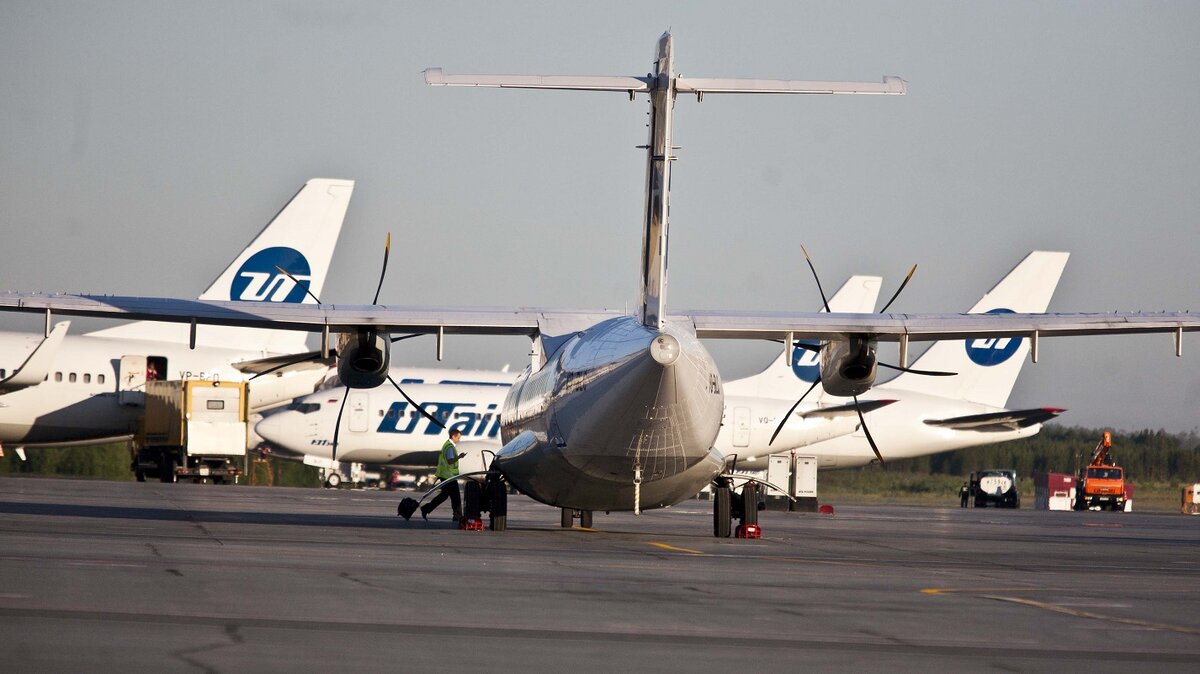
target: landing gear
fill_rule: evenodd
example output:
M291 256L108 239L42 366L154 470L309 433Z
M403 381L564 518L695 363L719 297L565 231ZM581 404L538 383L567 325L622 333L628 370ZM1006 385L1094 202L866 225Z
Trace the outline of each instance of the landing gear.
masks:
M713 483L713 507L714 537L725 538L736 532L737 538L761 538L761 529L758 524L758 485L754 482L747 482L739 493L734 493L729 477L718 477ZM734 530L731 523L734 518L739 519L740 525Z
M326 476L325 485L327 488L334 489L338 488L341 482L341 476L336 472L331 472Z
M490 518L489 524L492 531L505 531L507 527L507 487L503 479L490 475L484 489L487 499Z
M458 528L468 530L483 530L482 514L483 486L474 479L467 479L465 483L463 502L463 515Z
M562 528L573 528L573 519L578 518L580 521L580 527L586 529L592 528L593 524L593 511L589 510L580 510L568 508L561 508L561 519L560 523Z
M713 497L714 537L728 538L731 534L732 511L731 513L732 491L727 479L719 478L713 485Z

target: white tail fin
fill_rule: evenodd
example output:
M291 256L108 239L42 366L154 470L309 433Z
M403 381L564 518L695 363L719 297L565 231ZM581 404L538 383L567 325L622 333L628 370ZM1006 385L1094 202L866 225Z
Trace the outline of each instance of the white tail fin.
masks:
M910 366L917 369L958 372L956 377L934 377L904 373L881 386L963 400L1004 408L1030 347L1029 340L1021 338L988 338L936 342ZM971 309L970 313L1010 312L1025 313L1045 312L1068 258L1069 253L1034 251L1025 258Z
M349 180L311 179L307 183L198 298L206 300L238 300L297 303L312 303L304 289L278 271L277 266L287 270L319 298L355 183ZM197 345L236 345L250 351L284 353L304 350L307 334L300 331L232 328L221 326L199 326L197 330ZM90 333L100 337L157 341L188 342L190 326L147 321L137 321Z
M796 347L791 354L786 346L766 369L753 376L725 383L725 394L785 398L794 398L816 379L819 373L819 355ZM873 311L880 291L882 279L876 276L852 276L829 301L831 311L837 313L869 313Z

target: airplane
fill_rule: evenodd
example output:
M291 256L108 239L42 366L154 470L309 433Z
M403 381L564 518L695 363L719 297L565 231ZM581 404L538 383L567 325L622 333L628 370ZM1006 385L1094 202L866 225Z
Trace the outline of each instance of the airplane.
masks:
M871 403L871 427L884 442L889 459L909 458L1028 437L1040 431L1042 423L1066 411L1059 408L1004 409L1030 346L1026 339L1001 339L936 342L913 363L915 368L956 371L956 378L927 377L909 373L873 388L861 401ZM862 466L876 461L849 401L824 394L789 418L777 438L773 432L787 413L796 388L813 383L819 373L819 357L796 346L789 354L786 348L765 369L750 377L724 382L725 414L714 446L726 456L737 455L739 466L748 471L762 469L768 456L803 448L822 470ZM407 393L441 423L423 418L388 385L350 393L350 422L342 431L339 452L345 462L432 468L448 428L462 430L463 471L484 470L486 454L501 450L498 412L508 391L501 386L422 386L406 387ZM345 393L331 389L298 398L284 410L269 415L256 425L256 432L273 445L302 456L315 466L330 460L335 416ZM1065 253L1034 251L1009 272L968 312L1011 311L1045 311L1069 256ZM881 284L880 277L855 276L829 300L834 312L872 312Z
M44 337L24 332L0 332L0 442L24 447L79 445L129 439L141 414L146 377L242 380L276 356L306 351L305 335L296 331L205 326L199 329L159 322L137 321L80 335L68 335L69 320L50 328ZM300 190L200 296L201 300L236 300L267 303L298 303L306 299L304 288L321 290L355 183L347 180L311 179ZM251 408L261 409L312 391L326 371L315 365L306 370L296 370L257 380L252 393ZM302 288L274 268L283 264L295 270Z
M440 355L445 334L522 335L532 338L531 361L508 392L501 410L501 449L481 474L467 474L464 527L480 528L485 510L495 531L507 529L506 495L509 484L542 503L579 513L666 508L714 484L713 534L729 537L734 516L739 537L760 537L756 509L758 483L730 471L727 457L714 447L725 405L722 379L701 338L746 339L818 340L821 385L829 395L856 398L875 385L878 341L898 341L901 368L906 369L910 341L1028 337L1031 356L1036 362L1040 337L1098 334L1172 333L1179 356L1184 332L1200 330L1200 316L1184 312L1087 314L1080 313L902 314L882 312L874 314L731 311L667 312L668 205L673 146L673 110L678 94L713 95L737 93L902 95L907 88L902 78L888 77L882 83L822 82L685 78L675 73L673 36L666 32L656 44L653 71L646 76L614 77L448 75L435 68L424 72L430 85L606 91L650 98L640 294L636 316L614 311L302 304L281 305L139 297L0 292L0 310L11 311L322 332L322 356L336 334L338 378L350 389L371 389L387 381L391 334L436 334ZM735 486L744 483L735 503ZM536 265L537 251L526 262Z
M908 372L872 388L860 401L892 401L871 414L870 432L882 439L889 459L909 458L1029 437L1038 433L1042 424L1067 410L1051 407L1011 410L1004 407L1030 350L1029 340L1018 337L936 341L912 364L915 370L956 372L955 377L930 377ZM1036 251L1030 253L968 311L973 314L1045 311L1069 257L1067 253ZM757 376L725 383L726 399L778 400L792 395L798 386L811 385L819 376L820 362L817 354L796 346L790 355L785 351ZM839 434L804 447L804 455L816 457L819 470L864 466L877 460L862 424L849 433ZM765 456L793 449L785 440L767 440L780 421L751 407L742 414L752 421L738 450L744 469L765 468ZM817 399L817 408L847 405L849 400L822 393ZM724 425L718 437L717 447L728 446L723 437L736 432L737 426Z
M468 455L459 462L462 470L482 470L485 455L501 449L499 410L517 375L484 371L459 372L447 371L426 380L404 379L405 392L418 403L413 406L390 385L336 392L332 379L317 392L298 398L285 408L270 413L255 425L255 433L274 447L299 456L307 464L326 469L326 486L337 487L344 472L333 458L333 429L338 426L337 413L348 396L349 421L341 430L337 447L341 462L425 468L433 468L447 428L456 428L464 433L458 448ZM791 423L778 441L785 447L800 447L822 439L852 432L858 426L854 410L841 405L818 411L814 404L810 414ZM883 279L873 276L853 276L830 300L831 310L841 312L872 311ZM750 431L749 418L741 413L752 408L755 414L782 415L790 402L777 398L733 400L727 397L725 402L736 410L736 421ZM718 448L725 452L742 451L739 432L723 446L718 438ZM430 413L427 419L415 410L419 408Z

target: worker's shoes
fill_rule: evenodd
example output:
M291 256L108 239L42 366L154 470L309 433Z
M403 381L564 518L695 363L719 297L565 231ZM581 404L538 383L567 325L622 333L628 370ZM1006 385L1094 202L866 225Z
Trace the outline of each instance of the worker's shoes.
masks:
M409 520L417 508L417 501L411 498L407 497L402 499L397 508L397 515Z

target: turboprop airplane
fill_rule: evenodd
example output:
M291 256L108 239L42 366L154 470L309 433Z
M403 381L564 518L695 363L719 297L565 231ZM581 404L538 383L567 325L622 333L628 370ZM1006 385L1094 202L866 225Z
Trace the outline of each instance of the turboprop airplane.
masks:
M281 305L160 298L0 293L0 309L26 312L316 331L323 332L323 351L336 333L339 377L348 388L371 389L388 379L390 337L393 333L436 334L440 355L444 334L523 335L532 338L531 361L507 395L501 411L501 449L483 474L460 477L486 479L483 486L468 478L464 523L475 529L486 510L496 531L507 528L506 482L538 501L567 510L640 510L673 505L714 483L714 536L729 536L734 513L740 518L739 536L760 536L756 509L733 503L733 485L744 480L740 502L756 503L757 484L729 471L726 456L714 447L724 408L723 386L717 367L699 338L819 340L822 388L833 396L858 396L875 384L878 341L898 341L903 369L910 341L1027 337L1035 361L1040 337L1118 333L1171 333L1179 355L1184 331L1200 330L1200 317L1189 313L1029 314L888 314L855 314L730 311L667 312L668 205L673 146L673 109L678 94L770 93L815 94L904 94L904 80L890 77L878 84L684 78L674 71L673 36L664 33L657 45L651 74L628 77L453 76L426 70L426 81L433 85L606 91L648 96L650 103L640 294L637 316L613 311L396 307L293 304Z
M327 486L336 486L342 480L343 464L354 463L433 468L447 428L456 428L464 434L458 446L467 456L460 461L461 471L484 470L486 455L500 450L500 409L516 375L502 372L445 370L421 380L410 378L400 381L414 405L390 385L365 390L339 391L332 380L322 390L296 399L284 409L272 412L256 424L255 432L274 447L302 457L304 463L325 469ZM855 410L847 405L812 405L780 434L778 441L782 447L799 447L853 431L859 426ZM736 412L725 424L736 423L739 431L718 435L718 449L727 454L734 452L760 454L768 449L766 435L754 439L763 448L749 447L742 440L750 438L749 414L781 416L791 403L784 397L793 395L795 378L790 376L778 397L726 399L726 405ZM872 312L882 283L879 276L852 276L829 301L833 312ZM341 426L337 448L340 464L333 458L333 431L340 426L337 414L345 405L349 421ZM883 407L887 401L873 401L870 405ZM426 418L417 412L418 408L430 413ZM770 376L770 369L759 376Z
M1046 407L1012 410L1004 408L1030 348L1029 340L1019 337L937 341L912 364L921 371L953 371L956 377L928 377L910 371L872 388L859 402L890 401L871 415L870 430L860 423L851 433L840 433L803 447L803 455L816 457L819 469L845 468L865 465L878 460L866 435L873 434L889 459L909 458L1033 436L1040 431L1042 423L1066 411L1060 408ZM1034 251L1027 256L968 311L972 314L1045 312L1069 256L1065 253ZM800 386L819 386L820 364L817 354L798 346L789 355L785 352L757 376L725 383L726 400L780 401L793 395ZM773 432L828 406L843 407L852 401L822 392L811 406L788 418L763 414L750 406L740 415L751 420L743 444L736 448L746 468L759 468L766 456L795 448L782 432L772 443ZM717 439L717 447L727 446L724 439L739 427L729 425L728 420Z
M44 337L18 332L0 332L0 442L25 447L42 445L87 444L129 438L141 411L146 378L241 380L274 364L270 357L307 351L304 334L289 330L251 329L209 326L190 331L187 326L142 320L81 335L67 335L69 321L59 323ZM295 304L307 299L305 289L321 291L353 190L353 180L311 179L215 280L199 299ZM258 379L253 387L251 406L257 410L312 391L328 369L313 363L312 367ZM294 280L278 272L277 264L294 270Z

